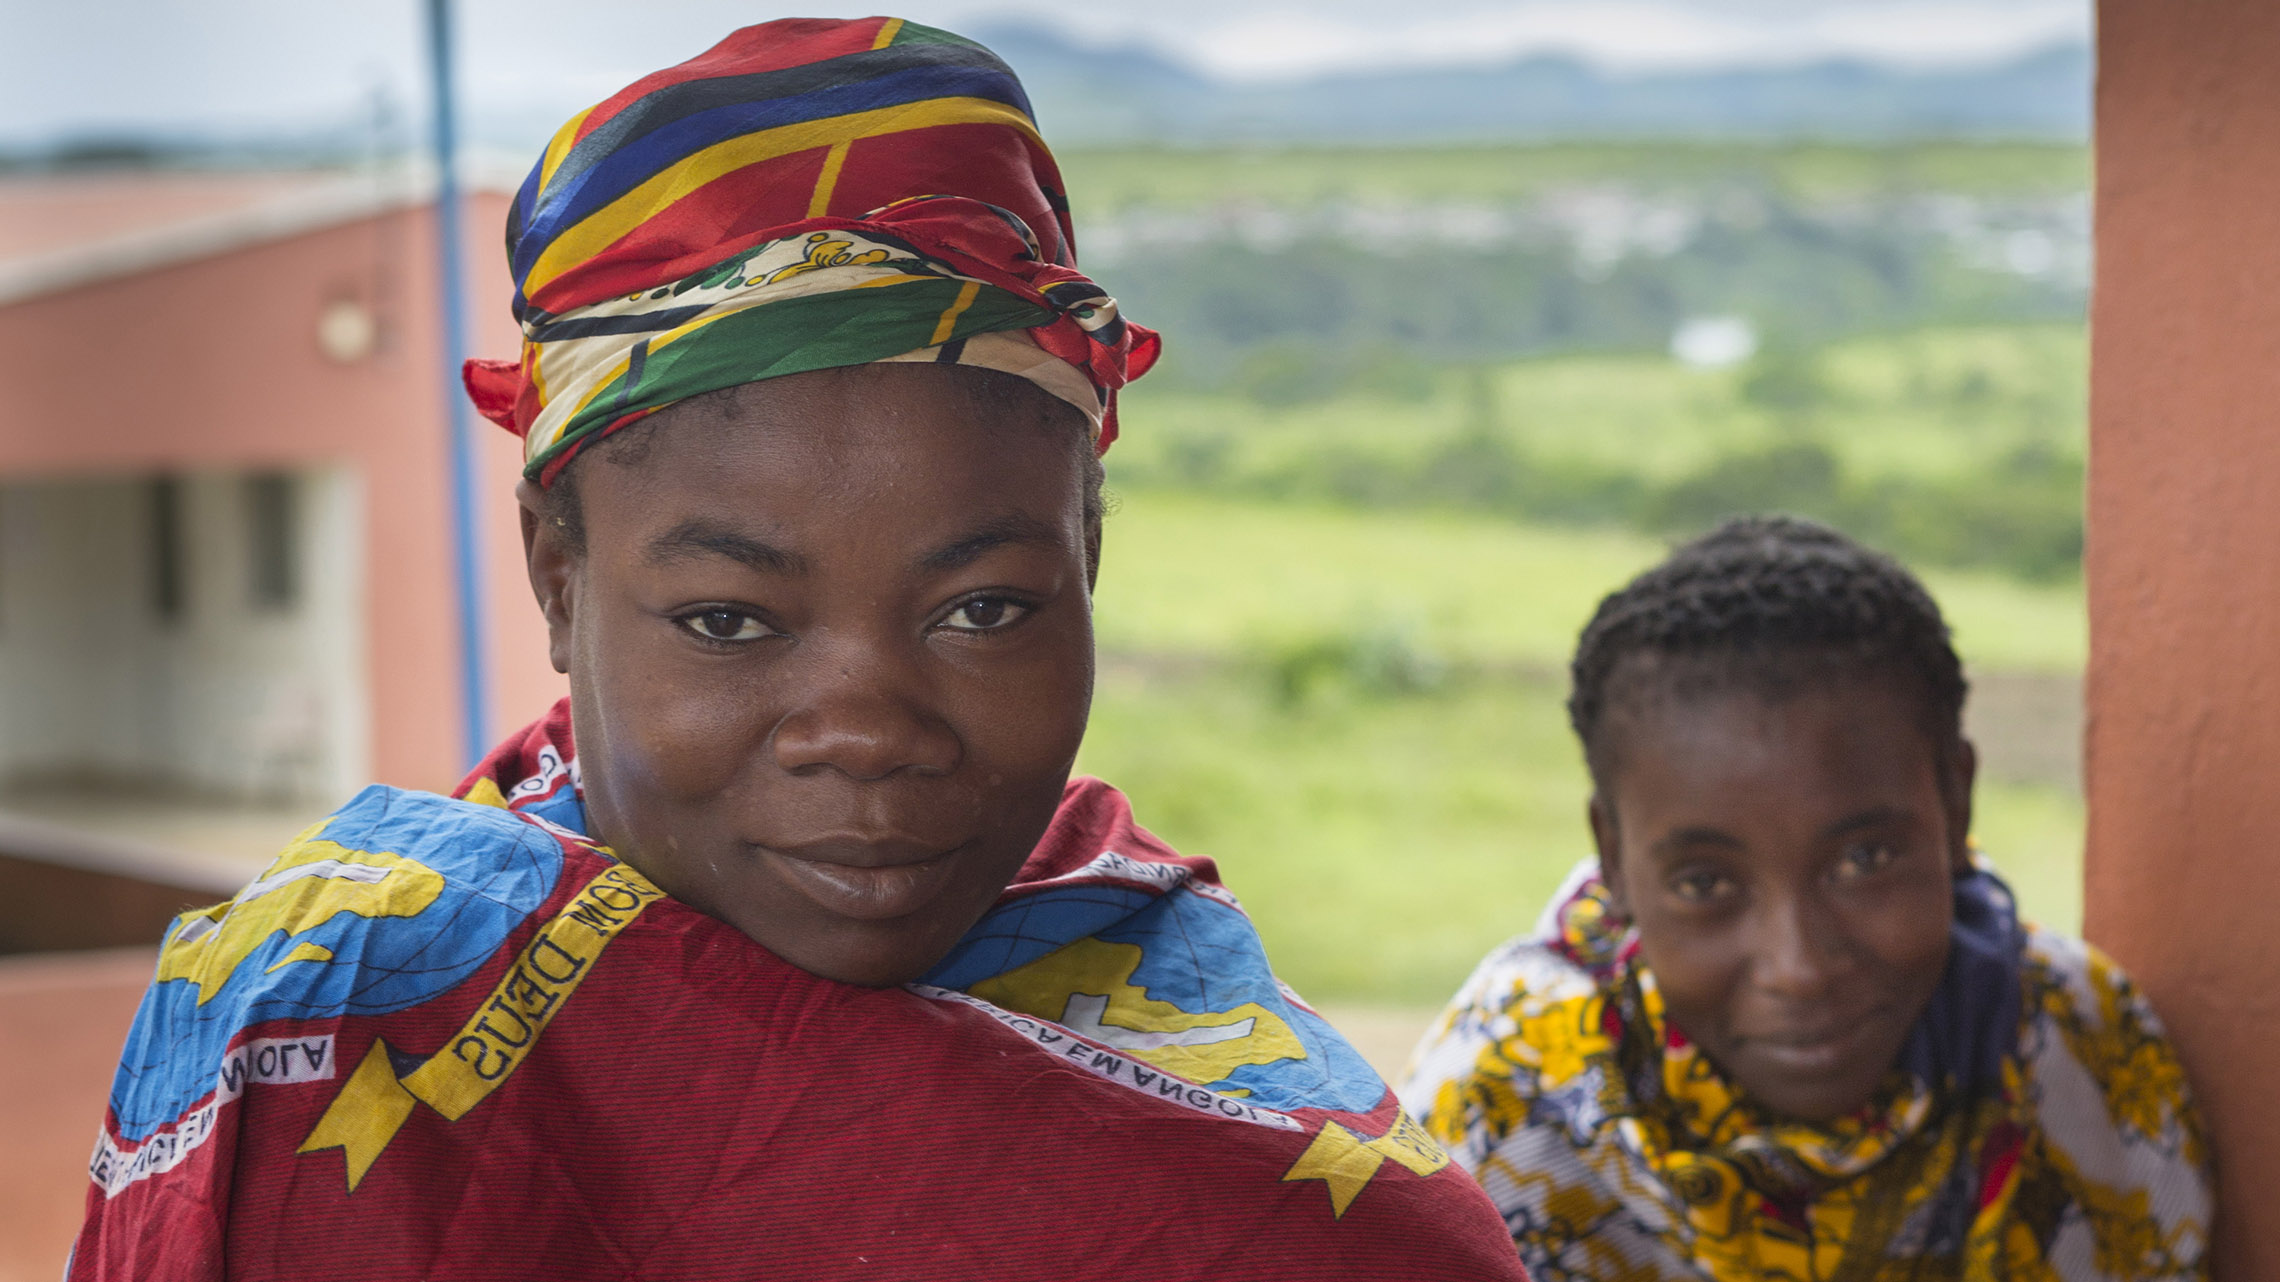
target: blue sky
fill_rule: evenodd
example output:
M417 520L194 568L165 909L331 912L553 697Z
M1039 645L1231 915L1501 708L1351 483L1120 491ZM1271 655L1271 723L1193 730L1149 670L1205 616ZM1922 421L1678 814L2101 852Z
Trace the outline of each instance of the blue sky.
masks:
M1791 62L1841 54L1916 65L1982 61L2090 33L2090 0L1529 0L1386 3L1381 0L1159 0L1120 6L1089 0L909 0L894 9L914 19L955 28L1016 19L1051 26L1087 44L1139 43L1222 77L1269 80L1355 67L1492 61L1540 51L1569 51L1620 69ZM417 0L0 0L0 146L35 144L61 136L163 130L267 135L332 126L365 116L376 90L408 103L424 94ZM463 91L477 127L487 118L566 115L646 72L689 56L737 25L789 12L850 16L878 10L877 4L810 4L784 11L740 0L458 0Z

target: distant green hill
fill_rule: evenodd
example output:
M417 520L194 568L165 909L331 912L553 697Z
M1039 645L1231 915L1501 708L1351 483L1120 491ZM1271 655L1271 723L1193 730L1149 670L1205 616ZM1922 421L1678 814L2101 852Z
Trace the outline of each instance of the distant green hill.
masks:
M997 24L971 31L1020 72L1046 134L1060 142L1397 142L1577 138L1811 138L1869 140L1931 137L2081 139L2088 137L2091 53L2083 43L2061 43L1992 65L1917 69L1841 59L1798 65L1617 73L1565 56L1529 56L1498 65L1336 73L1292 81L1241 83L1212 79L1137 46L1088 48L1039 27Z
M1690 319L1735 316L1764 342L1808 346L1849 335L1922 326L2081 319L2086 305L2090 261L2087 151L2076 144L1689 144L1664 142L1412 148L1332 147L1076 150L1065 158L1085 265L1116 290L1128 314L1169 336L1159 382L1215 387L1288 381L1318 385L1401 361L1439 366L1588 350L1663 350Z

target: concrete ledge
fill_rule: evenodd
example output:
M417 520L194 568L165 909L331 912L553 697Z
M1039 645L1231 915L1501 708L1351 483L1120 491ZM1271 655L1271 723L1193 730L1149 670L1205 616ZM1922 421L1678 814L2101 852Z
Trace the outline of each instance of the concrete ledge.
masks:
M177 913L230 898L240 884L210 869L185 863L168 850L121 838L92 833L0 812L0 878L9 889L0 899L0 954L136 946L152 948Z

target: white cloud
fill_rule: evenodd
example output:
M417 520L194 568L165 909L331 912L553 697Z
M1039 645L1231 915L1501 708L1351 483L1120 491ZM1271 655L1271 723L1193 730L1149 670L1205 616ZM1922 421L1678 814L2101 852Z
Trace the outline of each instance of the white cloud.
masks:
M2062 39L2087 39L2091 15L2084 0L1803 0L1544 0L1515 4L1442 4L1421 13L1417 6L1323 2L1240 7L1171 0L1148 9L1114 15L1094 9L1079 26L1095 39L1137 38L1224 76L1272 79L1360 66L1479 64L1542 51L1576 54L1611 67L1637 69L1796 62L1842 55L1913 65L1993 60Z
M1545 51L1573 52L1615 67L1639 68L1795 61L1838 54L1917 63L1982 60L2089 32L2090 0L1449 0L1433 4L1354 0L1281 0L1232 6L1224 0L1157 0L1145 5L1070 4L1059 0L883 0L914 19L955 28L1011 19L1053 26L1090 43L1138 41L1219 75L1263 80L1358 67L1478 63ZM175 128L271 133L350 122L366 115L375 89L406 105L425 99L418 0L309 3L304 0L0 0L0 145L76 133ZM649 0L635 13L618 0L459 0L462 81L471 113L566 114L647 72L691 56L738 25L774 15L743 0ZM882 0L802 0L799 11L849 16L878 11Z

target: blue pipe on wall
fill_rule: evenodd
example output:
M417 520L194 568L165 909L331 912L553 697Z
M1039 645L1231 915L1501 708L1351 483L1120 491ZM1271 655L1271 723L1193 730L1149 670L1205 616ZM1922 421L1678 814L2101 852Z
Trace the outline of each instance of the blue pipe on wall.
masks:
M449 0L427 0L426 11L433 88L434 156L437 172L436 211L445 366L443 384L449 430L449 471L459 628L463 755L470 767L491 747L487 724L488 688L480 562L477 549L472 407L462 390L461 367L468 351L462 253L461 199L456 166L456 132Z

